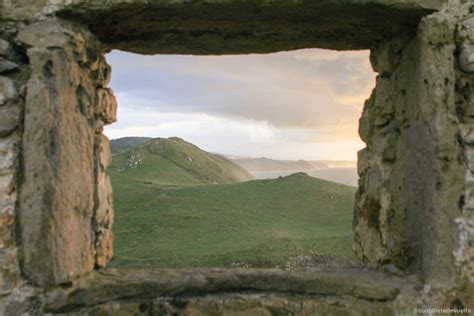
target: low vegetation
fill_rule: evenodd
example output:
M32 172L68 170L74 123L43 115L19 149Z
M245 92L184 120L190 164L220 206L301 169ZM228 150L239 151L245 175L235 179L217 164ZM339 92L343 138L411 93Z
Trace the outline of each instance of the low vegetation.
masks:
M303 173L299 173L277 179L240 182L232 181L221 172L235 171L237 166L225 159L214 161L215 156L179 139L173 139L169 142L162 140L155 142L148 142L116 156L109 172L112 180L116 213L114 228L116 237L113 267L270 267L293 268L318 264L338 264L352 260L352 235L351 230L352 210L355 188L311 177ZM215 163L221 171L203 175L203 170L215 170ZM184 148L188 157L182 161ZM191 170L193 165L201 170Z
M200 149L196 146L179 138L174 137L169 139L161 138L153 139L114 156L114 161L109 170L118 172L122 175L132 179L142 180L159 185L174 185L178 184L182 185L195 184L224 184L254 179L246 170L227 159L221 156L209 153Z

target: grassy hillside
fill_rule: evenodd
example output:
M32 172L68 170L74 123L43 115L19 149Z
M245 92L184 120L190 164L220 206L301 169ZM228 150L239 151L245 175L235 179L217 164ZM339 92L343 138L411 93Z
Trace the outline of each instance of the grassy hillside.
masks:
M281 267L291 267L305 261L332 260L336 258L352 258L351 245L351 229L352 207L355 188L310 177L301 173L278 179L252 181L220 185L162 186L159 181L145 181L139 177L154 178L146 172L134 173L137 169L125 172L118 170L117 165L110 170L114 190L115 216L114 232L116 236L115 257L111 263L111 267L225 267L230 266ZM172 169L166 164L168 160L160 155L152 155L156 161L148 160L139 164L147 166L149 172L165 177L168 183L171 179L163 170L171 175ZM162 163L156 171L149 168L153 162ZM182 174L178 177L183 181L191 180ZM175 157L168 152L164 157ZM144 153L137 151L135 157Z
M112 164L109 169L113 172L121 175L129 180L136 180L148 182L161 185L222 184L249 180L254 179L247 171L230 161L220 156L209 153L200 149L196 146L179 138L156 138L136 146L129 150L118 154L114 156Z
M110 147L112 154L118 154L118 153L126 151L136 146L144 143L151 140L153 138L147 137L124 137L122 138L114 139L110 141Z
M249 158L233 159L234 162L250 172L258 172L291 171L298 171L303 172L315 169L329 168L322 163L318 164L303 160L294 161L288 160L278 160L266 158L262 157L263 158Z

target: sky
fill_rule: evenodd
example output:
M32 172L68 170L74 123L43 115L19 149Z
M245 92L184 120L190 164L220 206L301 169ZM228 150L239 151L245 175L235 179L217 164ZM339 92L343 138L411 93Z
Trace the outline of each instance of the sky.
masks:
M112 67L112 80L110 85L118 101L118 122L106 127L105 134L111 139L128 136L171 137L176 135L208 151L235 156L298 160L357 160L357 151L365 147L358 135L358 121L362 111L364 100L368 98L375 84L375 74L370 67L368 51L339 52L319 49L305 49L280 53L219 56L199 56L165 55L146 56L118 51L113 51L107 55L107 61Z

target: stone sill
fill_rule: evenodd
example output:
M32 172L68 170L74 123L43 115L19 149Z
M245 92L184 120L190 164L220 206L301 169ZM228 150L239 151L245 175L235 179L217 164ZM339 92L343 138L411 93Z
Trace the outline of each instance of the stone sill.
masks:
M94 272L87 277L74 282L72 285L54 289L46 292L46 311L62 312L84 307L93 306L113 301L192 295L196 296L217 293L232 293L239 292L262 293L283 293L330 296L350 296L360 299L383 302L393 301L404 286L417 284L414 278L396 276L364 268L315 268L293 271L287 271L275 269L155 269L131 270L109 269Z

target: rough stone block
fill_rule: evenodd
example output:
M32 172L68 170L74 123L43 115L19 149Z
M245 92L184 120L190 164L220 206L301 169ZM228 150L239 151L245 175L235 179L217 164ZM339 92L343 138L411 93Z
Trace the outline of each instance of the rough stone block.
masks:
M33 1L25 0L11 0L2 2L3 8L2 17L6 19L25 20L32 20L36 18L40 18L44 16L45 10L48 0L37 0Z
M95 99L97 83L92 80L91 73L87 68L83 68L76 60L76 51L85 45L78 45L79 38L86 42L88 34L58 22L50 20L27 26L28 30L23 29L18 36L24 41L34 46L27 51L32 73L27 85L25 122L22 141L24 166L23 173L24 182L19 199L19 216L21 231L23 266L23 273L32 282L43 286L67 283L88 273L93 269L95 264L94 249L94 232L92 228L92 221L95 204L95 156L94 152L95 134L92 109L81 105L79 94L85 95L91 100Z
M15 229L14 208L14 204L9 206L5 207L0 211L0 249L12 247L16 246L15 239L15 234L14 236Z
M100 238L98 238L95 245L96 249L96 266L100 268L104 268L107 264L113 257L113 234L111 229L107 229L100 233Z
M15 205L17 195L16 194L16 187L15 182L14 175L15 174L12 173L8 174L4 174L0 175L0 209L2 209L9 206Z
M106 135L101 134L100 139L100 144L98 149L100 158L100 163L102 170L106 170L109 165L111 164L112 160L112 156L110 148L110 141Z
M474 44L464 44L461 49L461 52L459 56L459 61L460 69L465 72L469 73L473 73L474 71Z
M110 83L112 74L112 71L110 65L108 65L105 61L105 57L102 62L99 63L99 80L103 81L104 85L105 86L106 86Z
M368 153L366 148L362 149L358 152L357 168L358 174L360 176L365 173L368 167L368 159L369 153Z
M116 117L117 103L114 95L111 89L103 88L99 88L97 91L97 100L94 109L94 113L98 119L103 120L105 124L110 124L116 121Z
M472 172L473 170L474 172L474 146L466 146L464 150L464 152L468 169Z
M0 38L0 56L8 57L13 54L13 49L11 45L8 41L5 40Z
M0 296L11 293L17 285L21 282L19 269L18 263L17 248L11 248L9 249L0 249L0 264L2 268L0 271Z
M474 44L474 15L472 15L464 19L458 24L457 33L458 38L462 39L463 40L472 40Z
M16 147L19 141L19 138L16 134L6 138L0 138L0 174L11 173L14 166L15 161L17 154Z
M20 283L11 291L9 291L10 296L7 296L7 299L0 299L0 315L45 315L41 308L40 289L17 282L15 283Z
M464 208L474 210L474 187L468 187L467 189L466 187L464 198Z
M7 101L16 97L17 96L17 92L14 85L12 80L8 77L0 76L0 105L2 105Z
M18 126L20 113L19 107L15 104L9 104L4 106L0 106L0 137L5 137L12 133L16 128Z
M470 145L474 145L474 125L470 124L460 124L459 129L460 127L460 134L462 139L464 143Z
M465 183L467 186L471 186L474 187L474 172L473 174L470 170L466 170L465 179Z
M20 29L17 36L17 40L24 44L26 44L31 47L40 48L45 48L64 47L72 39L77 35L73 31L62 24L58 21L49 19L49 20L39 22L28 25L25 27Z
M0 57L0 73L5 73L20 69L19 68L19 65L8 60L4 58Z
M114 218L113 205L113 197L112 188L109 176L105 172L105 170L100 169L98 173L97 196L97 204L93 221L93 227L95 234L96 265L101 268L106 266L107 262L111 260L113 256L113 238L112 227Z
M371 50L371 56L370 54L371 64L374 71L380 74L381 77L390 77L393 73L397 67L400 62L402 49L405 44L405 40L398 39L387 42L384 42L376 48Z

